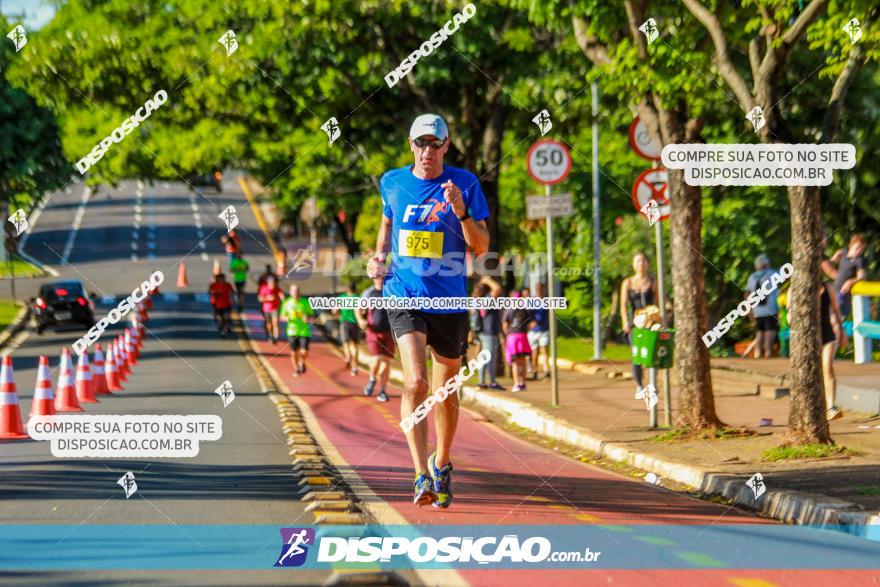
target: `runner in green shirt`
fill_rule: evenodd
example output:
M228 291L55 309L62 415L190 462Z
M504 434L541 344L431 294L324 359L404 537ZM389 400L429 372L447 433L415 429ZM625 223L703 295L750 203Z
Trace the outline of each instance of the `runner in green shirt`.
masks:
M343 350L347 368L350 368L352 377L358 374L358 356L359 352L358 343L361 337L361 330L357 322L354 309L342 309L339 311L340 329L340 336L343 346ZM359 297L356 293L355 284L349 283L345 293L341 294L338 298L355 298Z
M314 320L314 312L309 303L307 298L299 296L299 285L291 285L289 291L290 295L282 304L280 311L280 318L286 322L286 333L291 349L290 357L294 368L293 375L297 377L306 371L306 360L308 352L311 330L310 326Z
M245 297L245 287L247 279L247 273L249 269L249 265L245 259L238 253L232 256L230 260L230 271L232 272L238 301L238 311L241 312L243 308Z

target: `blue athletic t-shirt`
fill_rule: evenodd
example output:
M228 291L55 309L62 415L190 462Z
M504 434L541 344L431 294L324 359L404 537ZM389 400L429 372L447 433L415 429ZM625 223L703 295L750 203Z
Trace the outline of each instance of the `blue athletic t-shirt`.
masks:
M440 177L428 180L416 178L410 166L390 170L381 177L380 184L384 216L392 220L391 241L391 262L383 291L384 297L467 297L465 253L466 247L461 225L451 205L446 203L441 185L450 180L460 189L468 211L476 223L489 217L488 205L476 176L463 169L445 165ZM423 309L430 313L450 313L463 311L452 309Z

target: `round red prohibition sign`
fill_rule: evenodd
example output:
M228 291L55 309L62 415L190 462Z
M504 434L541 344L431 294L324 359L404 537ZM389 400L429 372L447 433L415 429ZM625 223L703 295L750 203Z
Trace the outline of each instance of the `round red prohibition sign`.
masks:
M572 162L569 150L563 143L550 139L544 139L536 142L532 145L527 154L527 163L529 175L537 182L546 185L551 185L559 183L565 180L571 170Z
M669 217L671 210L670 202L667 196L668 178L667 170L663 168L655 168L646 170L640 174L633 185L632 196L633 203L638 213L643 214L642 210L652 199L658 204L660 215L659 219L664 220Z

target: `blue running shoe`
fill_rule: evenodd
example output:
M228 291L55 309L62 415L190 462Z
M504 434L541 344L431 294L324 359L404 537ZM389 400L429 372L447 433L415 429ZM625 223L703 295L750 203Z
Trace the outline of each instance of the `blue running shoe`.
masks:
M433 484L431 479L426 474L421 474L415 479L414 486L415 493L413 503L421 506L430 504L435 502L437 498L432 486Z
M428 458L428 469L433 481L433 489L436 494L436 499L432 506L436 508L447 508L451 503L453 495L451 488L451 474L453 467L451 462L446 465L443 469L438 469L435 464L436 458L436 451Z

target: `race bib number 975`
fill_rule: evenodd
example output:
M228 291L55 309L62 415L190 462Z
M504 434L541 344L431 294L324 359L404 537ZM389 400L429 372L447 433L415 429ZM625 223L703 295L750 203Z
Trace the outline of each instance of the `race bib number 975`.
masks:
M400 230L399 234L398 251L400 255L412 257L435 258L442 258L444 232L440 232Z

